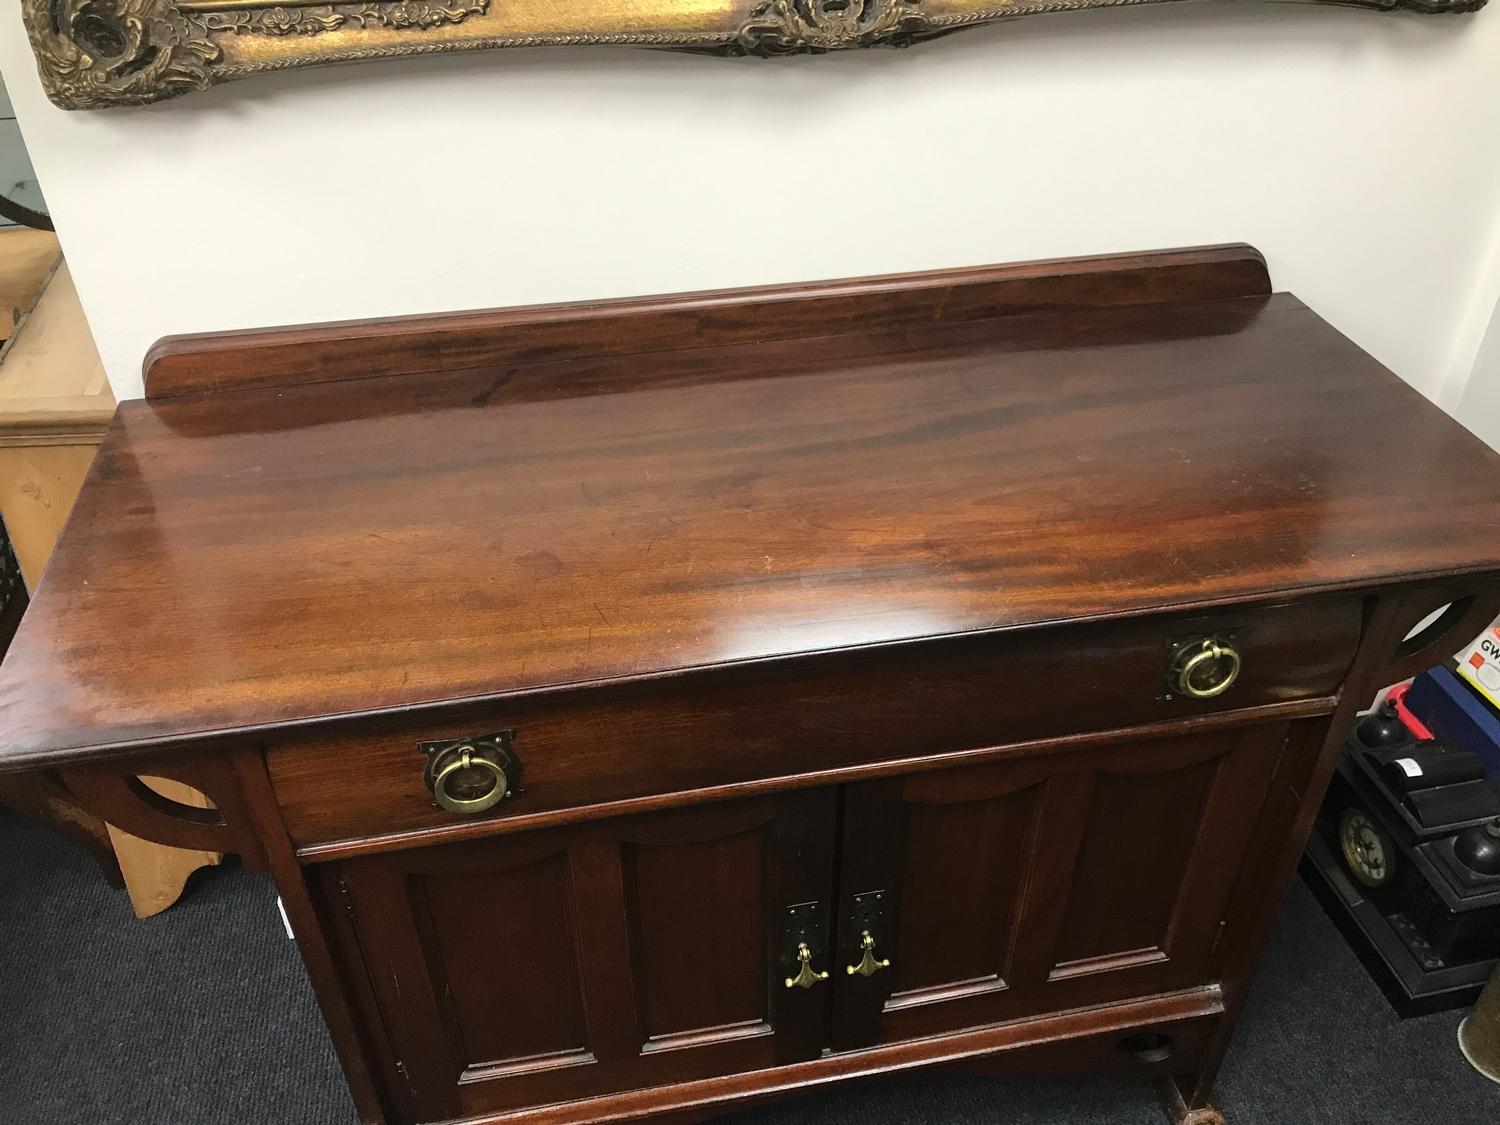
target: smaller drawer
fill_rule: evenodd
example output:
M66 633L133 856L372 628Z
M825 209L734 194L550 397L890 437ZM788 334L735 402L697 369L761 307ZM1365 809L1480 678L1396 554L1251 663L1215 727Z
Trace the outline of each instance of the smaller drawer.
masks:
M351 720L338 731L285 737L268 751L268 767L292 838L299 847L432 829L468 820L496 821L583 806L1181 719L1221 711L1333 696L1339 688L1359 640L1361 600L1341 596L1295 604L939 639L873 650L690 673L642 683L610 685L456 709L442 719ZM424 783L424 742L477 736L514 730L511 748L523 767L516 795L475 816L438 809ZM1231 642L1242 662L1234 685L1214 698L1192 699L1169 687L1174 654L1208 636Z

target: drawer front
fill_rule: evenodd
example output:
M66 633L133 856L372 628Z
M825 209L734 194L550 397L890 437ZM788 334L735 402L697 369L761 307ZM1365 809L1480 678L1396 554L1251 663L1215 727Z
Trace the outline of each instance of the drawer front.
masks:
M1337 692L1357 646L1362 616L1360 598L1341 597L1284 605L960 638L806 659L787 664L704 671L641 684L607 686L470 708L437 721L388 718L360 729L290 738L271 746L267 761L290 834L299 847L421 831L468 821L497 822L578 807L1146 724L1269 704L1326 698ZM438 808L424 780L423 743L501 732L514 731L508 749L521 764L514 795L476 816ZM1169 673L1207 637L1234 647L1241 663L1233 685L1213 698L1193 699L1172 688Z

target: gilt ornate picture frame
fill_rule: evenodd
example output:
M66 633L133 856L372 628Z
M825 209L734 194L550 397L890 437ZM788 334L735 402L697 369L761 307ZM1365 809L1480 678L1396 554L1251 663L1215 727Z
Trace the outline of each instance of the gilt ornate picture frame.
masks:
M652 47L734 56L771 56L879 46L896 47L1007 18L1040 13L1163 2L1169 0L361 0L331 3L307 0L22 0L23 14L46 92L54 104L69 110L151 103L255 74L327 63L498 47L605 45ZM1486 0L1341 0L1362 7L1442 14L1476 11Z

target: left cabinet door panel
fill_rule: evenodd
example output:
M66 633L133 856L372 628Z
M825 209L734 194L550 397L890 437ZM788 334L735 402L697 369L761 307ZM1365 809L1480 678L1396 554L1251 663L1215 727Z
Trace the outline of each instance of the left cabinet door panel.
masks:
M408 1120L423 1121L582 1098L816 1057L825 1038L828 986L786 989L788 912L826 937L832 890L835 811L833 790L813 790L367 857L326 865L320 874L356 989L387 1038L381 1046L393 1103Z

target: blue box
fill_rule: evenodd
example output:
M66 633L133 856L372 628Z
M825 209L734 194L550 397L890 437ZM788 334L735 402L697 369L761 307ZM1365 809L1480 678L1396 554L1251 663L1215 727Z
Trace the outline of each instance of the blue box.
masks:
M1478 754L1483 760L1488 783L1500 792L1500 716L1446 667L1437 666L1415 678L1405 700L1407 707L1430 728L1434 735Z

